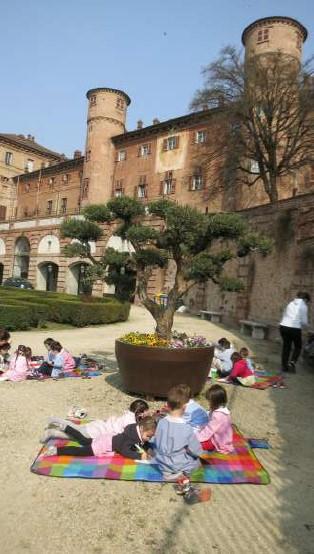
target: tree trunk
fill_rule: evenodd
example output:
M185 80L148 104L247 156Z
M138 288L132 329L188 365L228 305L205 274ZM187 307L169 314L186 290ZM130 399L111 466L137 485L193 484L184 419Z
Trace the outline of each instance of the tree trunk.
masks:
M171 334L173 323L175 308L176 307L170 306L165 308L161 314L157 317L155 317L156 325L156 334L161 338L167 340L171 340Z

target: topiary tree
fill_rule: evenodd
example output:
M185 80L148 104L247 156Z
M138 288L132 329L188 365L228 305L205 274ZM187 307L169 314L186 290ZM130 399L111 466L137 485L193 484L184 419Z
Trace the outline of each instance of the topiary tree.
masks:
M233 278L229 278L224 272L225 263L234 258L247 255L255 249L265 255L271 250L271 240L256 233L250 231L246 220L238 214L230 213L203 214L188 206L182 206L165 199L152 202L146 207L135 199L126 197L112 199L105 205L91 205L84 210L85 221L70 219L63 223L61 230L62 236L77 239L81 242L65 247L66 255L91 259L90 279L102 278L109 284L115 284L118 292L124 290L124 300L128 286L128 275L136 270L137 278L136 291L145 308L151 313L156 322L156 332L161 338L170 339L174 315L178 302L194 285L211 280L224 290L237 291L242 289L244 284ZM101 258L96 260L90 253L89 241L98 239L102 232L100 223L118 223L114 233L132 245L132 251L120 253L108 247ZM161 306L148 294L148 284L153 271L157 268L165 268L171 261L174 266L174 283L168 294L168 306ZM149 224L158 218L160 224L156 228Z

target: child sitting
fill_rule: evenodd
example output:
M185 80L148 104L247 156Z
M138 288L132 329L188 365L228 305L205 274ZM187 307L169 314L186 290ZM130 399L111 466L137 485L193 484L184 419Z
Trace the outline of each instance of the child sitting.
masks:
M232 367L231 355L234 353L234 349L230 342L225 338L221 338L218 342L214 353L214 357L212 363L212 368L216 370L219 377L226 377L230 374Z
M77 425L64 419L56 418L50 418L48 428L40 442L45 442L52 438L62 438L66 439L70 437L65 432L55 428L56 423L58 427L60 423L65 426L68 425L77 430L83 435L88 438L95 439L102 434L106 434L116 435L123 432L127 425L136 423L139 424L142 418L148 414L149 406L143 399L137 399L131 403L128 410L124 412L122 416L112 416L106 420L95 420L85 424Z
M9 369L2 374L0 378L0 381L21 381L25 380L30 370L29 366L29 362L31 357L31 349L23 345L19 345L18 348L10 361Z
M215 450L221 453L229 453L234 450L233 443L233 432L231 422L230 412L227 407L227 395L225 390L222 386L214 384L208 389L205 396L209 403L209 422L201 430L196 432L196 435L204 450Z
M253 374L255 371L255 366L253 361L249 356L249 351L246 347L242 347L239 352L240 356L244 359L245 359L249 368L252 372Z
M227 381L238 383L244 386L251 386L255 384L255 376L253 372L249 368L246 359L242 358L238 352L234 352L231 357L233 365L230 375L227 377Z
M177 385L182 391L185 398L186 402L184 409L183 416L184 421L192 426L195 431L202 427L208 423L208 414L204 408L191 397L191 389L188 385L184 384Z
M156 428L155 420L151 416L146 416L141 420L139 424L133 423L126 426L123 432L113 436L111 433L101 433L96 439L88 438L71 426L69 422L65 425L60 423L59 429L78 442L81 446L62 446L60 447L50 446L47 451L46 455L71 456L77 456L81 457L92 456L100 457L105 455L114 451L128 458L139 460L146 460L150 457L147 451L150 446L148 442L154 435Z
M171 388L168 394L167 404L170 412L162 419L158 422L155 438L155 448L156 446L155 460L159 466L164 476L165 480L177 480L183 473L188 474L201 465L198 457L202 450L201 446L193 431L192 427L186 423L183 417L186 401L186 395L180 386L176 386Z
M8 343L2 342L4 343L0 344L0 372L3 372L7 370L9 365L9 356L10 344Z
M0 331L0 346L2 346L6 344L10 343L10 333L5 329L1 328Z
M71 354L63 348L61 344L57 341L55 341L50 344L51 355L54 356L53 362L53 366L51 374L51 378L57 379L64 376L64 373L71 372L75 367L75 362Z

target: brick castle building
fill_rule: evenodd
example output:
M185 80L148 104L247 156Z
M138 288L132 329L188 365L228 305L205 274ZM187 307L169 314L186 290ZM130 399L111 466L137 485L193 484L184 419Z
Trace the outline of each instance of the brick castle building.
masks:
M131 100L125 92L107 87L90 89L87 93L88 105L86 143L84 156L77 150L71 160L35 144L33 137L17 135L0 135L0 180L7 193L0 195L0 280L16 275L26 277L39 289L78 293L87 262L62 256L62 247L67 241L59 237L59 227L65 216L72 215L78 217L83 206L104 202L115 196L134 196L144 203L162 197L168 197L179 203L188 204L204 212L256 209L268 204L268 199L261 184L257 183L252 187L240 186L231 191L217 185L218 161L204 165L200 162L207 150L216 144L219 131L219 113L222 108L208 109L161 122L156 119L146 128L140 120L135 130L126 131L127 110ZM270 17L257 20L245 29L242 36L246 57L273 52L279 49L300 61L302 54L302 46L308 34L304 26L290 17ZM314 170L310 167L279 183L279 196L280 202L314 193ZM103 238L91 247L95 256L99 256L107 243L119 248L119 240L111 235L110 227L106 227ZM166 275L152 283L152 291L162 289ZM99 295L106 290L106 285L96 282L94 292ZM16 160L14 170L12 160Z

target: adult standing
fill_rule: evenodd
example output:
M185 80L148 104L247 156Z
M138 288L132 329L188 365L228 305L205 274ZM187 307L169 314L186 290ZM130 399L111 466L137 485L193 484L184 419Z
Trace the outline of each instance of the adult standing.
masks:
M280 324L280 333L283 341L281 362L283 371L290 371L295 373L295 369L296 363L300 355L302 347L302 328L308 326L308 305L310 301L310 295L305 292L299 292L294 300L288 303L284 311Z

